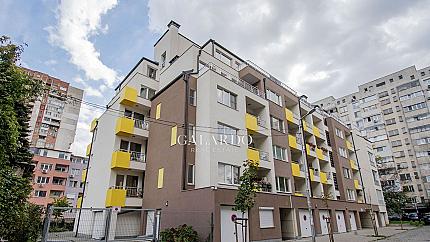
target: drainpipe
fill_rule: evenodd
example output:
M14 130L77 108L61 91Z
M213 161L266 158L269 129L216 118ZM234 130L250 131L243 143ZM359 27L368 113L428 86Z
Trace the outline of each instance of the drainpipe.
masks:
M191 75L200 73L199 72L199 61L201 54L201 50L200 48L197 57L197 61L196 65L197 67L195 71L191 70L185 71L182 72L184 83L185 81L185 97L184 116L184 134L185 138L188 134L189 126L188 116L189 96L189 79ZM182 167L182 190L186 190L187 166L187 145L183 145Z
M356 150L353 134L353 133L351 130L350 132L352 140L353 148L354 146L354 152L357 162L357 164L360 176L360 179L363 191L364 201L366 204L367 202L366 198L365 187L363 181L360 165L360 164Z

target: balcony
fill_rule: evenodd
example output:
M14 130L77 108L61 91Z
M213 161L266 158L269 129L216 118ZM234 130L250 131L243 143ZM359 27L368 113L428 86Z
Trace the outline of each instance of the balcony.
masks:
M354 179L354 185L355 189L360 190L362 189L362 185L360 183L358 179Z
M316 182L320 182L320 173L317 169L311 168L310 169L310 180Z
M350 163L351 169L356 170L358 170L358 167L355 161L351 159L350 158Z
M130 106L134 106L137 102L138 93L136 89L132 88L133 87L126 86L122 91L120 99L120 103L124 105Z
M321 183L326 184L327 184L327 180L328 182L327 177L327 173L325 172L320 172L320 179Z
M262 180L257 182L258 190L258 191L265 192L272 192L272 187L271 183Z
M260 164L260 152L256 149L252 148L248 148L247 151L247 159L251 162L257 165L258 167Z
M303 122L303 129L305 132L306 133L311 134L312 136L313 132L313 128L311 124L310 126L304 119Z
M312 129L314 135L319 138L322 138L321 133L319 128L315 126L313 126Z
M146 169L145 168L145 154L141 152L137 152L133 151L130 152L125 150L118 150L112 153L111 166L112 169L116 168L142 170Z
M87 145L86 150L86 156L90 156L92 143L91 143Z
M347 140L346 141L346 145L348 149L348 150L353 151L354 151L354 149L352 143Z
M251 114L247 113L246 114L246 127L249 131L254 132L256 132L258 128L257 119L257 117Z
M285 108L286 118L288 122L298 125L299 124L299 120L298 115L294 113L290 110L287 108Z
M293 176L298 177L304 178L305 177L303 165L298 164L300 163L292 162L291 165L292 172Z
M93 121L91 123L90 128L90 132L93 132L97 124L98 119L97 118L93 119Z
M306 144L306 151L307 155L314 157L316 157L316 148L315 146L310 144Z
M84 183L86 179L87 173L87 169L83 169L82 171L81 178L81 182Z
M127 117L121 117L117 119L117 121L115 131L116 136L117 135L126 136L136 135L144 137L148 137L148 130L149 126L147 121L144 120L134 119Z
M301 150L301 140L295 136L289 134L288 137L289 145L290 147L295 149L297 150Z
M108 207L124 207L125 205L126 199L126 195L127 191L125 189L109 188L106 195L105 206Z
M76 203L76 208L81 208L82 198L82 196L79 196Z

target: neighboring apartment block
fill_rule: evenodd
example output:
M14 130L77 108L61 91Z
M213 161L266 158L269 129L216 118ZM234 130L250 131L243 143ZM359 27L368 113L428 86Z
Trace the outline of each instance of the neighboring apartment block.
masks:
M369 175L362 176L360 171L361 163L370 163L362 166L371 171L372 161L366 152L366 159L357 159L356 150L368 150L368 143L362 140L363 147L354 147L353 135L345 125L325 112L318 110L306 116L302 135L299 129L300 118L312 110L313 106L284 84L251 62L244 60L212 39L200 46L178 32L180 26L172 20L167 31L154 46L154 61L143 57L116 89L116 93L105 112L92 123L93 141L88 147L89 162L86 189L83 199L83 207L96 207L148 208L161 210L161 229L186 223L193 226L199 233L202 239L211 238L215 241L234 241L234 224L231 220L232 215L243 216L240 212L233 211L234 200L245 161L250 160L258 163L258 190L255 206L245 215L250 221L248 235L251 241L277 241L312 235L306 200L307 189L305 177L310 176L310 191L313 207L314 228L317 234L328 234L325 218L331 216L334 232L345 232L372 226L370 211L374 211L379 225L384 227L387 221L385 206L381 203L371 203L366 200L366 187L375 194L379 187ZM132 221L151 221L151 213L144 217L132 217L126 213L118 213L112 221L116 224L133 224ZM79 233L93 233L83 226ZM137 222L136 228L128 230L137 233L141 230ZM96 212L92 216L105 216Z
M44 84L44 92L37 100L32 103L32 112L29 125L30 131L30 144L32 147L53 149L59 150L68 151L74 140L81 104L80 100L83 98L83 90L73 87L70 84L59 79L37 71L23 68L24 72L34 79L39 80Z
M328 112L337 116L350 127L355 127L361 131L361 135L372 141L378 165L379 172L384 189L402 190L408 193L419 206L428 201L430 193L430 114L429 110L430 88L430 67L417 70L414 65L407 68L358 86L359 91L339 98L328 97L314 103Z

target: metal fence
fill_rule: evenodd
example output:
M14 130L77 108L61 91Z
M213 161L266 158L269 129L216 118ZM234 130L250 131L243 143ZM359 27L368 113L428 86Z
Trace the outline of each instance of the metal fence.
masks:
M83 208L55 207L51 206L47 208L42 234L42 242L55 241L142 241L159 241L160 219L161 211L153 209L123 208Z

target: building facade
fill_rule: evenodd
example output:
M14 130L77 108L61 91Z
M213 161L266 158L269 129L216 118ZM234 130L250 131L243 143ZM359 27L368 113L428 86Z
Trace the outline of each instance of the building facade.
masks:
M77 207L81 204L78 205L78 199L82 196L83 192L83 187L87 166L88 158L84 157L76 156L72 154L70 157L69 175L67 181L65 191L65 195L69 202L72 207Z
M85 194L83 198L83 207L121 207L125 208L142 207L162 210L161 229L186 223L194 227L202 239L211 238L215 241L234 241L234 224L231 220L232 214L241 217L241 213L232 210L244 162L253 161L258 163L258 190L255 206L242 216L250 218L248 235L251 241L277 241L312 235L306 200L307 189L305 177L310 176L310 195L312 199L314 227L317 234L328 234L325 218L331 216L334 232L345 232L371 226L370 210L378 214L386 212L380 206L367 203L364 195L360 171L351 134L347 127L322 110L313 111L303 121L303 134L299 128L300 117L313 110L313 106L287 86L251 62L244 60L212 39L200 46L179 33L179 25L172 21L166 32L154 46L154 61L143 57L116 89L117 93L102 116L95 120L90 128L93 133L93 142L88 146L89 164ZM385 225L386 217L383 213L377 224ZM114 223L125 223L119 214ZM149 213L144 220L152 220Z
M314 103L332 114L337 116L350 127L355 127L361 131L361 135L372 141L375 153L383 189L404 190L413 200L419 206L428 201L430 192L430 127L429 122L430 114L429 109L430 67L418 70L412 66L359 86L357 92L338 98L328 97Z

